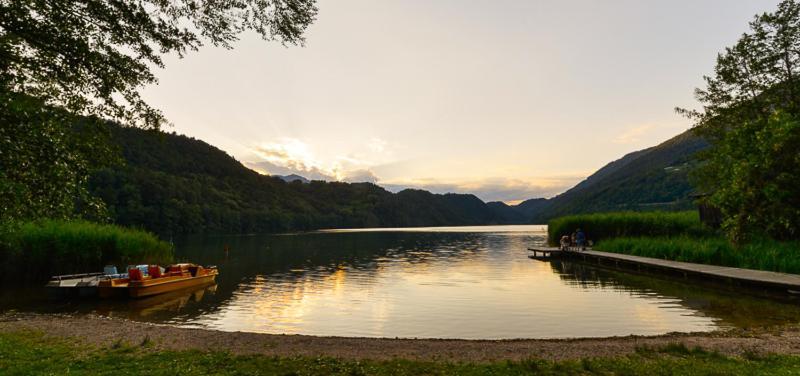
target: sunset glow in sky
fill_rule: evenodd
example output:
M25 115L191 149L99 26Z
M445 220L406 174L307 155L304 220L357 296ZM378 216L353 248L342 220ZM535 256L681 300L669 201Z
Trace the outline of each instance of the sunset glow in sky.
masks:
M413 186L439 192L474 193L486 201L499 200L510 202L559 194L607 163L633 151L655 145L688 129L690 123L673 112L674 107L697 107L691 92L713 68L716 53L737 40L754 14L774 9L778 0L699 0L653 1L630 0L512 1L392 1L320 0L318 19L308 32L306 47L284 47L248 34L231 50L207 46L183 59L167 58L167 68L157 73L161 83L144 91L147 99L172 121L176 132L204 140L260 172L283 175L293 173L316 179L375 182L392 190Z

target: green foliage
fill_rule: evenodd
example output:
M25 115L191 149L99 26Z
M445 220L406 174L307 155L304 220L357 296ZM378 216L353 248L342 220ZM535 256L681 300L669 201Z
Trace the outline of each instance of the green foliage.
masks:
M706 179L713 180L715 186L713 195L708 198L709 202L723 212L723 227L735 242L741 243L751 238L765 234L776 239L797 239L800 233L800 156L800 122L786 113L777 112L764 121L747 121L725 133L715 144L714 152L707 155L707 164L702 171Z
M605 239L617 237L646 236L675 236L680 235L705 236L710 234L710 230L703 226L696 211L688 211L684 212L630 212L602 213L575 215L562 217L552 220L548 224L548 239L551 244L557 244L561 236L570 234L578 229L582 229L589 240L596 242Z
M247 233L293 231L327 228L379 227L497 224L515 220L496 207L489 206L473 195L446 194L438 195L423 190L407 190L394 194L374 184L313 181L309 183L295 182L288 183L278 178L261 175L247 168L224 152L201 141L182 136L132 128L113 127L114 141L119 144L128 165L124 168L104 169L94 174L90 184L92 192L106 203L115 222L127 226L139 226L164 235L187 233Z
M108 143L109 132L105 124L89 118L79 118L61 110L44 106L42 101L26 96L0 92L0 217L3 221L14 220L27 220L39 218L71 218L81 213L86 217L99 219L104 217L104 204L89 194L86 185L90 171L94 168L108 165L115 160L112 150Z
M194 0L160 1L53 0L49 1L22 0L18 1L0 1L0 221L74 217L77 212L88 218L101 219L104 215L101 203L87 194L86 181L91 171L106 166L112 158L107 143L107 129L99 119L111 119L125 125L157 128L165 121L160 111L151 107L141 98L139 91L143 86L158 83L152 68L163 67L162 55L171 53L180 56L201 46L203 39L228 48L241 32L252 29L267 40L276 40L286 44L302 43L304 30L314 20L317 11L314 0L244 0L228 1Z
M259 355L238 356L223 352L177 351L156 351L128 346L111 349L88 350L67 342L28 332L28 333L0 333L0 373L14 375L64 374L85 375L109 374L120 375L139 375L143 373L154 375L208 375L213 374L262 375L521 375L530 374L555 375L726 375L795 374L800 371L800 357L785 355L752 356L745 358L729 357L699 349L689 349L681 345L675 345L664 348L641 349L632 355L609 358L588 358L556 362L532 359L520 361L501 361L480 363L433 361L417 361L397 359L383 361L338 359L326 357L275 357Z
M548 200L540 199L526 201L515 207L533 223L545 223L549 220L564 215L601 212L669 210L674 211L691 209L695 207L690 195L694 190L689 182L688 173L695 164L695 153L709 146L707 142L690 132L685 132L654 147L630 153L622 158L609 163L583 181L567 191Z
M750 24L750 31L742 35L738 41L718 56L713 77L705 77L706 87L696 91L698 100L703 104L703 112L680 110L696 121L695 130L712 143L712 149L702 154L703 164L693 176L702 191L709 194L705 202L719 208L723 214L723 225L730 239L737 243L744 243L750 238L766 235L779 239L795 239L800 233L799 189L796 183L800 177L800 129L796 120L800 117L800 23L800 4L794 0L783 0L775 12L756 16Z
M195 0L158 1L53 0L49 1L0 1L0 91L27 95L42 100L45 104L61 107L76 115L92 115L117 121L127 125L158 126L163 122L161 113L147 104L140 96L139 88L158 82L152 68L164 66L162 55L175 54L182 57L188 51L197 50L204 40L229 48L241 32L252 29L266 40L277 40L284 44L302 44L304 30L314 21L317 11L314 0L243 0L229 1Z
M84 221L66 221L44 220L44 221L20 223L6 223L0 227L0 269L3 280L18 282L35 282L45 280L52 275L96 271L100 271L104 265L111 264L122 266L129 264L150 263L164 264L172 261L173 253L172 246L143 231L123 228L118 226L92 223Z
M675 237L624 237L602 240L594 248L601 251L695 263L725 266L800 274L800 242L779 242L771 240L762 240L754 241L740 247L735 247L727 239L715 237L698 238L687 236Z
M735 44L718 55L713 76L705 76L706 88L694 90L697 98L703 105L703 112L681 109L677 110L696 120L700 130L713 141L744 122L766 117L777 108L796 115L799 109L800 97L798 90L798 73L800 73L800 51L797 47L800 43L800 4L795 0L783 0L775 12L758 15L750 22L750 31L743 34Z

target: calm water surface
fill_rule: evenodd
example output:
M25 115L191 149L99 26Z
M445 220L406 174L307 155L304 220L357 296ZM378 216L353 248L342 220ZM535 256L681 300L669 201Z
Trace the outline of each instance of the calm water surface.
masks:
M797 322L800 314L797 304L740 295L569 262L544 262L528 259L527 247L545 242L545 226L497 226L412 229L344 230L287 235L188 238L176 242L179 259L220 266L218 285L135 301L43 302L36 293L4 292L5 308L96 313L183 326L235 331L343 336L494 339L507 338L547 338L661 334L674 331L708 331L722 328Z

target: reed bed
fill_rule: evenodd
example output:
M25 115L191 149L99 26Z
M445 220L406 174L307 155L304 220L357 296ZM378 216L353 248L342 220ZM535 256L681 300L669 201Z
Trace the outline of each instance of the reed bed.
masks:
M703 237L712 236L713 232L702 224L696 211L674 212L628 212L606 213L572 215L553 219L548 224L548 237L551 245L556 245L562 235L568 235L579 229L583 230L589 240L596 242L605 239L621 237L644 237L675 236L686 235L694 237Z
M800 274L800 242L780 242L769 240L760 240L738 247L733 246L728 240L720 237L710 237L700 238L683 235L675 237L625 237L602 240L594 248L601 251L695 263L734 267Z
M2 274L0 280L7 282L38 282L46 280L50 275L101 271L103 266L109 264L120 266L143 263L167 263L173 260L173 250L170 244L160 240L152 234L144 231L125 228L116 225L100 224L83 221L66 221L47 220L34 222L10 224L4 224L0 230L0 258Z

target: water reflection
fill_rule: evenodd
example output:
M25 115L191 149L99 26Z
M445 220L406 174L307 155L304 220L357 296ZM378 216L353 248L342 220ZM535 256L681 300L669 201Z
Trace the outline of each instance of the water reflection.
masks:
M206 296L215 294L218 286L214 283L203 285L139 299L125 299L103 300L96 303L93 307L93 312L109 316L122 316L129 319L134 319L154 321L159 321L175 316L202 304Z
M34 299L16 299L12 307L25 309L90 312L184 326L259 332L349 336L493 338L532 338L658 334L673 331L705 331L730 326L740 327L796 321L800 314L797 305L721 292L649 277L601 269L589 265L564 262L541 262L528 259L526 248L544 241L546 234L541 227L500 227L477 228L467 231L332 232L288 235L191 238L178 241L179 258L219 266L220 272L216 286L146 301L43 303Z
M585 289L598 287L623 291L636 297L672 296L676 299L674 304L691 309L702 315L718 318L717 326L744 328L777 325L796 322L800 317L800 308L796 299L788 297L778 300L753 295L758 291L735 291L716 285L696 280L681 281L665 275L639 274L628 271L598 268L592 265L571 262L553 261L551 265L553 269L567 284Z

